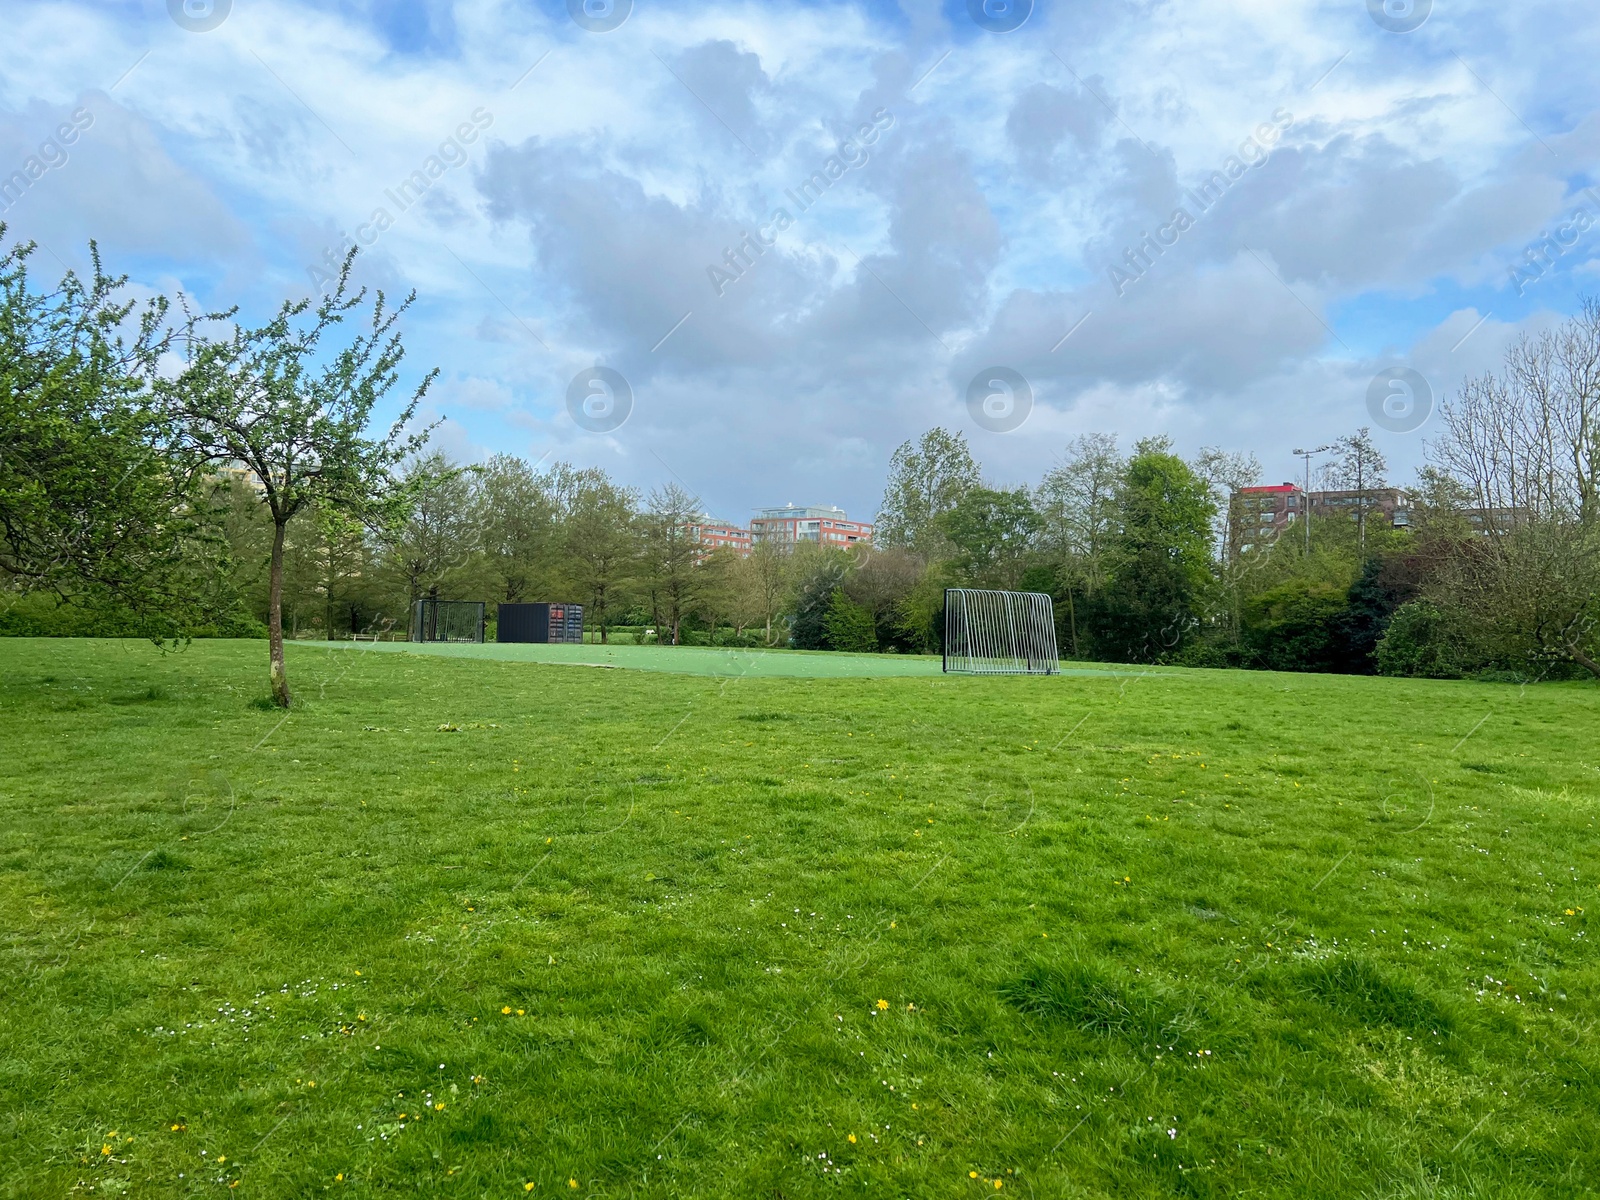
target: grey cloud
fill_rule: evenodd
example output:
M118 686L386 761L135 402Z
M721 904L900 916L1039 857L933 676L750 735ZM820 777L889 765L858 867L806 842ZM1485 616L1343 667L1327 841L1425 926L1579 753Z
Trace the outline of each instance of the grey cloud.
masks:
M1023 89L1006 120L1007 136L1021 161L1038 172L1068 138L1077 150L1084 151L1098 144L1110 115L1101 103L1081 88L1064 89L1041 83Z
M714 40L689 48L668 61L679 82L673 85L688 93L682 99L692 108L703 137L725 140L730 134L757 154L764 153L772 138L763 127L757 100L771 90L771 83L756 53L740 49L728 40Z
M9 178L41 154L41 145L56 141L60 125L72 125L77 112L77 140L58 149L61 161L32 182L25 192L8 198L3 217L15 236L33 237L63 253L92 235L110 253L165 256L179 263L229 261L248 251L250 236L203 180L172 159L154 128L101 91L90 91L70 106L34 105L25 113L0 113L0 172Z
M1328 339L1325 329L1261 266L1245 254L1233 261L1198 273L1156 267L1120 300L1103 281L1063 294L1018 290L1004 300L991 326L958 361L950 375L963 386L970 373L988 362L1012 366L1037 383L1051 383L1041 398L1046 402L1069 407L1075 394L1105 382L1125 387L1162 380L1197 399L1218 396L1281 370L1296 357L1312 353ZM1093 314L1059 349L1051 350L1084 315Z

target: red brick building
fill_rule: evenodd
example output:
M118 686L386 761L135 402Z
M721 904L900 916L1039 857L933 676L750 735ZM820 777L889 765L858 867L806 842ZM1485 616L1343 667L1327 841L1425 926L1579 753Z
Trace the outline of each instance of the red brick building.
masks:
M769 541L789 548L803 542L840 547L871 543L874 527L870 523L851 521L843 510L832 506L797 507L791 504L781 507L761 509L751 522L750 534L752 541Z
M1242 488L1233 492L1229 517L1229 548L1231 558L1275 539L1282 530L1301 518L1304 511L1304 492L1299 486L1287 482L1280 485L1267 485Z
M1398 527L1409 524L1409 496L1404 490L1389 487L1359 490L1328 490L1306 493L1297 485L1286 482L1280 485L1267 485L1242 488L1232 493L1229 517L1229 554L1233 557L1272 541L1287 528L1305 518L1308 508L1312 518L1321 519L1339 516L1352 518L1364 513L1369 521L1384 521Z
M717 520L707 513L686 526L690 535L703 546L703 554L722 547L731 547L742 557L749 554L752 541L751 531L732 523Z

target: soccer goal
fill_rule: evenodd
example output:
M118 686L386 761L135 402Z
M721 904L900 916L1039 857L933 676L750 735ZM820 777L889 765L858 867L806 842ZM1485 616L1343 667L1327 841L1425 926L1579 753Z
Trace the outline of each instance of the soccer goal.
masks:
M1052 601L1048 594L953 588L945 590L945 610L943 670L947 673L1000 674L1055 674L1060 672Z
M413 610L410 637L411 642L458 642L481 643L485 641L485 602L452 601L424 598L416 601Z

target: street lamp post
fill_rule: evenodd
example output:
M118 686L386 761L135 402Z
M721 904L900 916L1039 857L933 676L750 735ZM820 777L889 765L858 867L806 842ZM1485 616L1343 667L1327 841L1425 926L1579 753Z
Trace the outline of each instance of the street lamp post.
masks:
M1310 548L1310 525L1309 470L1311 458L1334 448L1329 444L1325 444L1310 450L1296 448L1292 454L1305 460L1305 486L1302 494L1303 510L1303 520L1305 528L1305 551L1309 555Z

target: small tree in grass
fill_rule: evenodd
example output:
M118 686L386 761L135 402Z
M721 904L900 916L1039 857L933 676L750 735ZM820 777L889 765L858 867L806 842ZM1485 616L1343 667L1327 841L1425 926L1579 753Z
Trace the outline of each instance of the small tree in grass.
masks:
M395 324L415 297L392 309L378 292L366 328L341 348L329 349L323 343L366 298L365 288L351 296L347 288L354 250L345 259L335 291L315 304L309 299L285 302L272 320L257 328L236 327L227 340L193 339L184 371L165 388L170 408L185 441L202 459L248 471L273 524L269 572L269 657L273 700L285 709L292 703L283 654L282 602L285 529L292 518L310 505L372 524L391 524L405 510L406 490L395 482L394 468L424 444L430 431L405 432L419 403L439 372L435 369L421 381L384 437L367 434L373 408L395 387L404 352Z

